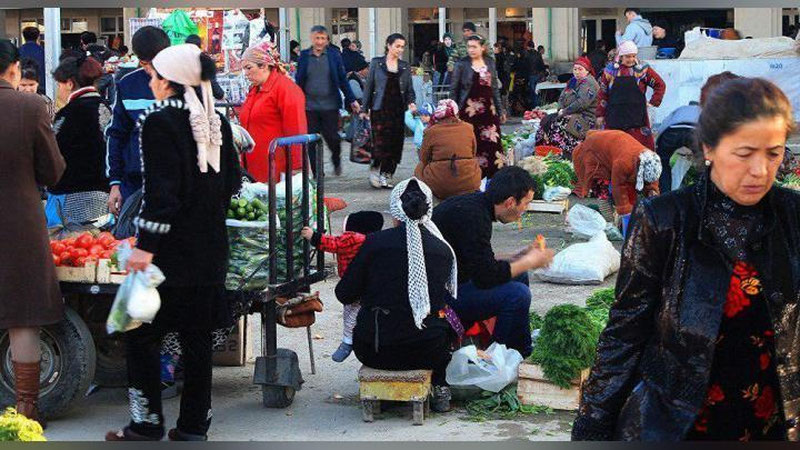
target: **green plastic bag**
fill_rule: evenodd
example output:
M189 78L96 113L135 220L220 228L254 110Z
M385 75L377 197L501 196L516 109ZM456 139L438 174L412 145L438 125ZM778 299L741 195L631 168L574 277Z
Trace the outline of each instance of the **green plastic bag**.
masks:
M198 34L198 28L185 11L179 9L172 12L162 23L162 29L166 32L170 39L172 45L184 44L188 36Z

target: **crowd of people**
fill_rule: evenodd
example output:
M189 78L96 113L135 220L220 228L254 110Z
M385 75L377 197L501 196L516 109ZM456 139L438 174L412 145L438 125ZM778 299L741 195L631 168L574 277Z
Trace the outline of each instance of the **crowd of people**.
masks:
M492 339L528 357L533 350L528 311L534 298L527 273L550 265L555 253L534 243L512 256L497 256L492 246L493 224L518 222L534 197L536 187L530 174L519 166L502 167L501 125L507 118L511 52L501 42L490 57L484 40L468 22L458 43L447 35L431 57L439 81L448 85L450 99L417 107L403 34L389 35L382 55L367 62L355 41L332 47L328 30L318 25L310 30L310 48L290 47L298 68L292 80L271 41L262 41L244 50L242 68L251 85L239 122L253 136L255 151L242 156L236 151L231 123L215 110L215 62L193 40L172 47L165 31L154 27L139 28L130 42L141 67L112 80L113 104L102 91L104 49L88 36L81 52L65 52L52 76L58 91L57 108L37 91L43 83L41 68L28 62L9 40L0 40L0 106L10 118L0 129L0 187L6 194L0 219L0 251L16 255L13 265L0 265L0 327L9 329L18 411L39 421L39 328L60 321L64 311L47 241L47 226L84 221L134 205L137 242L127 264L135 272L157 264L167 279L158 289L162 304L154 321L125 334L130 423L105 435L111 441L206 440L211 421L212 332L232 324L224 286L229 249L225 224L226 210L244 175L262 182L303 166L302 152L277 153L275 174L267 165L266 153L275 137L319 132L329 148L335 175L342 174L339 109L371 124L369 184L390 191L388 206L393 225L384 230L382 214L367 210L348 215L339 237L305 227L300 234L319 250L336 254L340 278L334 294L345 307L342 342L332 358L341 363L352 353L367 367L390 370L431 369L434 411L449 411L451 394L444 374L454 346L472 324L495 317ZM588 54L576 60L556 112L542 120L536 143L559 147L577 169L576 195L585 197L596 180L611 181L617 214L630 216L614 304L598 345L597 360L582 390L581 406L572 433L574 439L681 440L797 439L800 337L796 294L800 288L800 226L797 216L798 193L773 186L795 123L787 96L771 82L724 73L708 79L699 101L673 111L653 138L647 107L658 107L667 88L658 73L637 58L638 48L662 34L631 9L611 62ZM177 425L167 432L162 403L163 341L172 334L180 342L185 379ZM670 193L671 180L663 176L673 152L688 145L706 168L694 186ZM540 50L531 41L523 58L523 76L531 104L537 104L535 89L545 68ZM412 129L419 159L413 179L394 181L403 152L406 125ZM312 161L322 158L321 143L309 151ZM42 209L41 188L47 187L47 204Z

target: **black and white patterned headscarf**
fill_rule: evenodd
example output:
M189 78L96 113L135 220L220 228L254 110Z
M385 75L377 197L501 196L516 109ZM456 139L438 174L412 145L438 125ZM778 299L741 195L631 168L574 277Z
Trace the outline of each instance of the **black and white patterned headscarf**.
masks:
M404 223L406 227L408 262L408 283L409 301L416 326L422 330L424 319L431 313L427 274L420 224L447 245L453 257L450 279L445 287L455 299L457 295L457 265L455 255L451 247L443 237L436 225L431 219L433 210L431 189L423 182L413 177L396 185L390 196L390 213L394 219ZM401 197L405 192L412 180L416 182L426 198L428 211L424 216L417 220L410 219L403 209Z

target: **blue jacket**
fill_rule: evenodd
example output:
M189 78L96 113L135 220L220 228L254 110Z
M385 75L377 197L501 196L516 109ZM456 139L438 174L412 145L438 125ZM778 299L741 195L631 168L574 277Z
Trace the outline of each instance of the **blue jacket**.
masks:
M651 46L653 42L652 26L649 21L639 16L629 23L626 28L623 35L616 34L616 42L618 47L623 41L632 41L639 47Z
M45 84L45 74L46 70L45 65L45 59L44 50L41 45L33 42L29 42L22 45L19 49L20 59L29 59L35 62L38 67L37 71L39 77L40 91L44 92Z
M335 90L340 90L344 96L346 105L348 106L353 103L356 99L349 85L343 64L341 52L334 47L328 45L327 52L327 58L329 63L331 78L331 83ZM305 92L305 83L307 79L309 60L311 53L311 48L302 51L299 57L297 71L295 79L298 86Z
M154 97L149 86L150 77L144 69L137 69L120 78L117 82L116 87L117 92L113 108L113 117L105 132L107 139L107 173L111 186L119 184L123 199L140 188L142 184L141 169L139 130L136 124L139 117L148 107L154 103Z
M421 148L425 130L427 126L422 121L420 117L413 114L410 110L406 110L404 119L406 125L414 134L414 144L416 149Z

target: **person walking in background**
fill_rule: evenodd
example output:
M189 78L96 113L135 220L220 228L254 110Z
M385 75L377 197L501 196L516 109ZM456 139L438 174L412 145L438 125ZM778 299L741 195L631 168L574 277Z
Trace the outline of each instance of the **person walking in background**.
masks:
M449 33L444 33L442 41L439 44L433 56L434 74L434 79L433 84L441 89L450 83L451 75L453 67L450 63L452 56L454 52L452 35Z
M653 30L650 22L642 17L638 8L626 8L624 14L628 22L627 26L623 34L618 30L615 34L616 43L618 47L624 42L632 40L637 47L642 47L651 46L653 42Z
M40 32L38 27L27 27L22 30L23 38L25 42L19 49L20 56L23 67L25 66L25 61L29 60L35 63L38 76L38 93L43 94L46 90L46 80L45 75L46 71L44 50L39 42Z
M358 51L356 47L350 39L345 38L341 40L342 48L342 60L345 71L348 75L352 72L356 71L356 66L360 66L362 62L366 63L365 58Z
M3 112L3 120L0 126L0 189L4 196L0 197L0 253L14 258L0 265L0 327L8 331L13 387L16 395L15 410L28 418L42 422L38 408L41 364L40 327L59 323L64 318L64 301L61 295L49 244L46 222L38 186L55 186L65 169L66 164L58 148L47 109L43 100L38 96L17 91L20 78L20 56L17 48L8 39L0 39L0 108Z
M626 41L619 45L615 63L607 66L600 80L599 102L597 108L597 123L599 128L621 130L630 134L649 149L656 150L649 119L648 106L658 107L661 103L666 90L666 85L657 72L646 63L639 63L637 56L638 50L636 45L631 41ZM648 102L645 94L648 87L653 88L653 94Z
M597 80L601 77L605 68L608 63L608 55L607 46L604 40L598 40L596 43L595 49L590 52L587 56L591 63L593 70L593 75Z
M405 50L406 40L402 34L394 33L387 37L385 45L385 56L372 58L364 93L363 102L364 110L369 113L373 132L373 146L372 163L369 180L372 187L389 189L393 188L392 178L401 160L405 136L404 125L404 111L408 109L416 113L415 94L412 84L410 65L401 58Z
M58 86L58 95L64 105L56 114L53 125L59 149L67 164L66 170L58 183L50 188L46 208L49 227L71 223L81 224L98 218L108 213L108 202L109 182L105 170L106 144L103 131L111 118L111 110L104 102L94 85L103 73L102 66L92 57L82 56L64 58L52 75Z
M462 28L462 40L454 44L454 49L450 59L450 63L454 70L455 65L461 60L468 57L468 48L467 50L468 39L476 33L477 27L473 22L465 22Z
M110 192L108 198L108 210L113 214L118 215L123 204L130 196L141 188L141 162L139 148L139 129L136 125L139 117L154 101L153 94L149 86L152 59L161 51L171 45L167 33L159 28L151 26L145 26L135 32L131 44L134 52L139 60L139 68L120 78L116 85L116 100L113 106L113 113L111 121L105 132L107 141L106 154L106 172L110 185Z
M537 50L534 42L530 41L524 60L524 62L528 67L527 83L529 103L529 109L536 109L539 105L538 94L536 90L536 86L543 78L546 73L546 67L541 53Z
M331 151L331 158L336 176L341 175L341 138L339 134L339 110L343 107L340 92L344 97L344 103L350 107L353 114L360 113L360 106L350 88L342 61L341 53L330 45L328 30L323 26L317 25L311 28L311 48L301 51L296 76L296 84L305 92L308 129L308 133L320 133ZM309 149L312 169L316 170L317 152L322 142L315 142Z
M502 106L495 60L487 55L481 36L471 36L468 40L469 58L462 59L455 68L450 91L450 98L456 101L460 110L460 118L473 125L474 132L477 143L477 154L483 178L491 178L500 167L497 163L498 155L502 155L501 132L500 125L506 121L506 113Z
M270 145L274 139L284 137L308 133L306 118L307 114L305 100L302 90L287 75L279 59L279 55L271 42L265 41L247 49L243 55L243 70L251 86L250 90L240 112L240 122L256 142L255 149L243 157L245 170L259 182L267 182L270 178L268 159ZM292 160L286 161L285 152L275 152L276 173L271 174L273 180L279 181L289 163L294 170L302 168L302 151L298 145L291 150Z
M502 105L502 109L508 112L509 110L508 102L509 88L511 81L511 65L509 62L510 56L505 42L496 42L493 47L498 76L500 83L500 90Z

